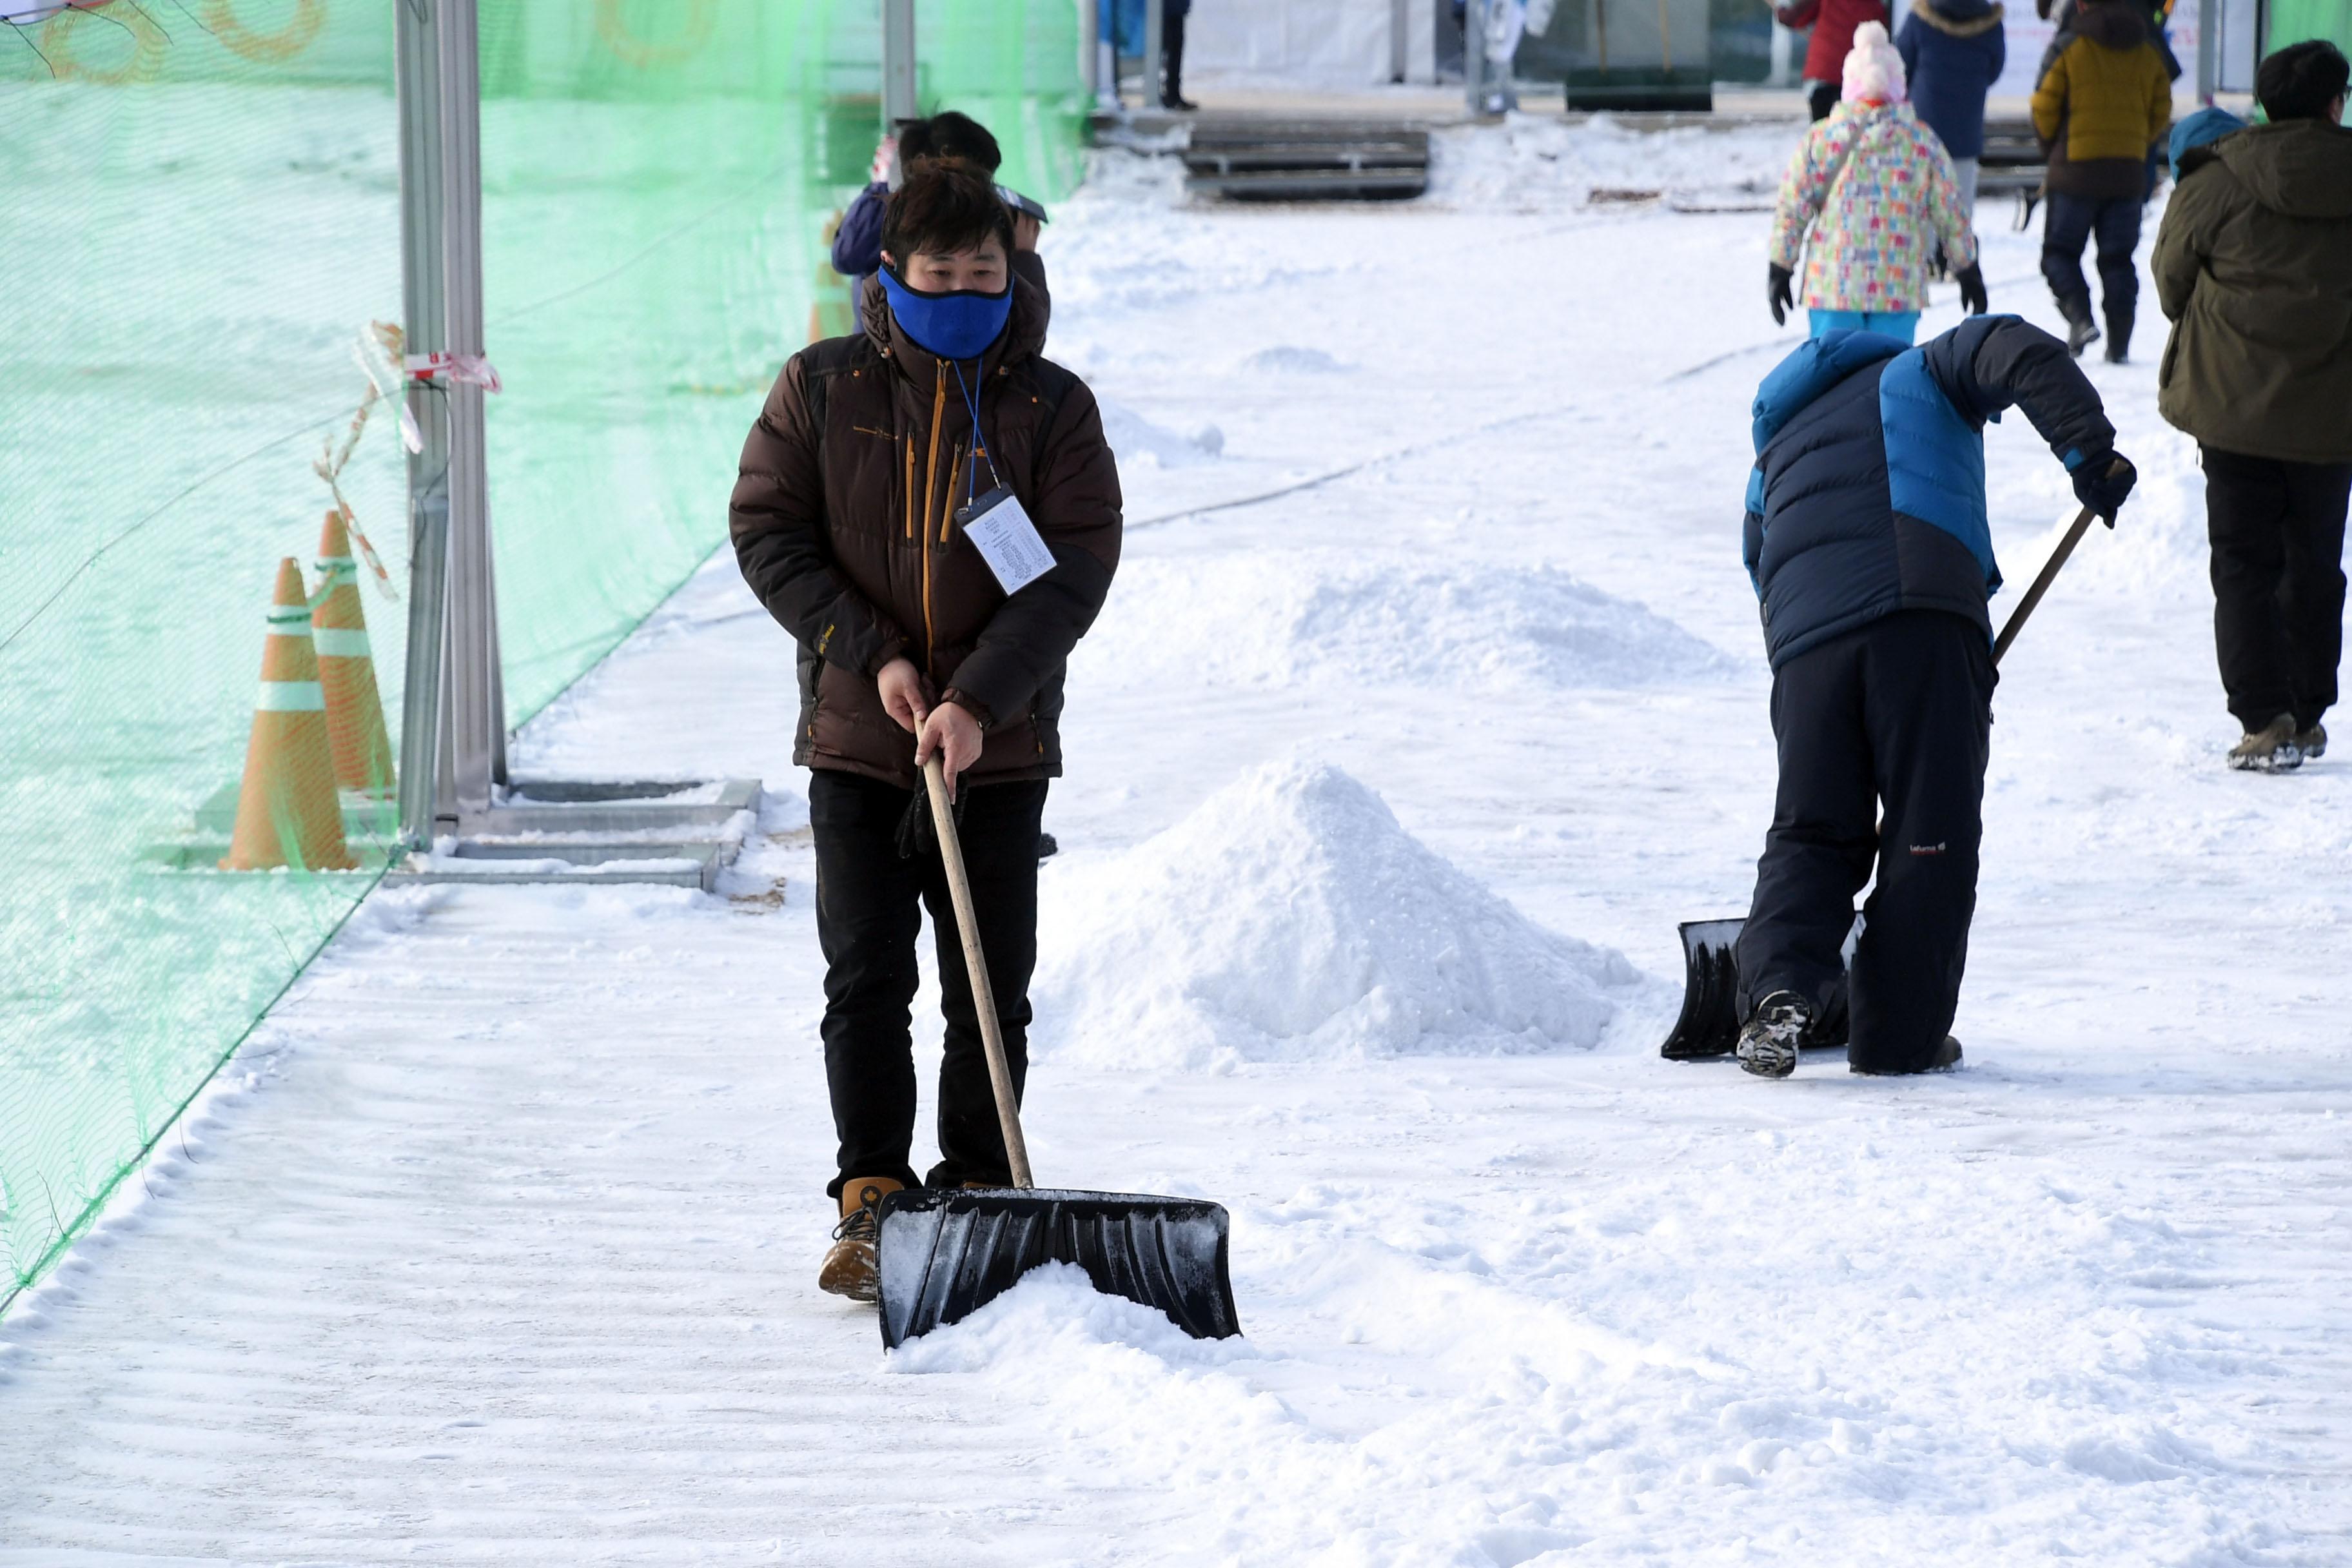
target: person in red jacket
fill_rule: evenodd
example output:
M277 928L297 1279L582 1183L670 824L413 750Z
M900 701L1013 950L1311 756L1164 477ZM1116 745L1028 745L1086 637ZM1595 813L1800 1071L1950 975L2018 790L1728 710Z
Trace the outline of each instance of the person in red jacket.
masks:
M1863 23L1875 21L1892 29L1892 19L1885 0L1795 0L1795 4L1774 6L1774 16L1782 26L1793 29L1811 28L1803 74L1808 84L1811 116L1815 122L1825 119L1839 100L1844 61L1852 47L1854 32Z

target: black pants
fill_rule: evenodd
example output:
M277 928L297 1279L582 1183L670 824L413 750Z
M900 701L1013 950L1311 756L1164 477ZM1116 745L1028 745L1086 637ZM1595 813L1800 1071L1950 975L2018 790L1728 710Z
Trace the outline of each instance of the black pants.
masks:
M2090 317L2091 294L2081 263L2085 246L2095 238L2096 265L2102 286L2105 313L2110 321L2128 321L2134 316L2138 285L2134 256L2140 236L2143 205L2137 198L2095 199L2053 192L2047 201L2041 268L2062 310L2070 319Z
M1779 789L1752 906L1737 950L1744 1008L1777 991L1793 991L1824 1010L1841 980L1843 943L1853 925L1853 897L1877 870L1850 976L1850 1062L1867 1070L1899 1072L1925 1068L1954 1019L1975 900L1994 671L1984 631L1958 616L1927 610L1890 615L1790 659L1776 672L1770 708L1779 752Z
M2294 715L2299 729L2310 729L2336 700L2347 579L2341 565L2348 497L2352 492L2352 463L2308 464L2256 458L2201 447L2207 490L2217 654L2231 711L2247 731L2258 730L2284 713Z
M1162 41L1165 57L1165 76L1161 100L1163 107L1173 108L1181 99L1182 63L1185 43L1185 28L1189 5L1179 0L1163 0L1162 25Z
M1816 122L1827 119L1840 99L1842 92L1841 83L1833 81L1813 82L1809 89L1808 102L1811 120Z
M946 1031L939 1095L939 1162L927 1179L930 1186L1010 1181L981 1034L942 862L934 848L902 859L898 829L914 796L905 789L836 771L813 771L808 799L817 858L817 924L827 969L822 1033L829 1092L839 1141L838 1174L827 1191L835 1197L849 1177L886 1176L918 1185L909 1162L917 1103L909 1010L918 986L917 941L922 910L929 910L935 935ZM967 786L960 837L1016 1092L1026 1076L1027 985L1034 964L1038 837L1047 784L1033 781Z

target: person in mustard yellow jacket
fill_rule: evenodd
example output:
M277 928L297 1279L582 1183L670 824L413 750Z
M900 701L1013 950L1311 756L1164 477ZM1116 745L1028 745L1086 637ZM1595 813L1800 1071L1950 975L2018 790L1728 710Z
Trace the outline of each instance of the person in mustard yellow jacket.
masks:
M2170 126L2170 77L2135 0L2080 0L2074 36L2043 75L2031 100L2034 128L2049 156L2042 270L2069 328L2068 349L2076 355L2100 337L2080 258L2095 236L2107 329L2107 360L2125 361L2136 311L2137 279L2134 262L2149 183L2149 161Z

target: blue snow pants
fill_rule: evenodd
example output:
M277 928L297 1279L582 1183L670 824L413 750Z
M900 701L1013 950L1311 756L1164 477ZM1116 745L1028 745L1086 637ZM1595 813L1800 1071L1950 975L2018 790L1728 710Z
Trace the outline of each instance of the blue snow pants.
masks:
M1919 312L1866 312L1834 310L1810 308L1810 336L1817 338L1832 330L1865 331L1896 338L1907 343L1914 342Z

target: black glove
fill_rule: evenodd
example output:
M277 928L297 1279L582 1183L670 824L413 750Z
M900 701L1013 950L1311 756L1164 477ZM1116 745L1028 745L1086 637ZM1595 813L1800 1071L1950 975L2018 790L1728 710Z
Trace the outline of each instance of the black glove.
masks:
M1979 264L1973 263L1954 274L1959 288L1961 300L1968 313L1973 315L1988 313L1989 298Z
M2112 529L2116 513L2137 483L2137 468L2118 454L2110 451L2087 458L2074 470L2072 477L2077 499Z
M1792 275L1791 270L1777 264L1769 264L1768 299L1776 325L1785 324L1788 311L1793 308L1791 287Z

